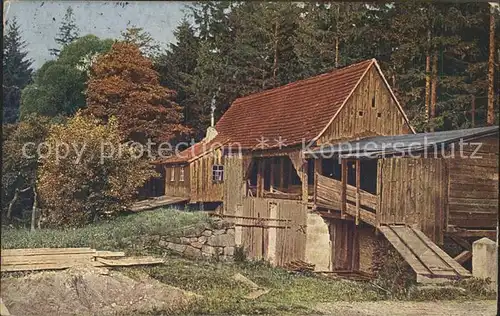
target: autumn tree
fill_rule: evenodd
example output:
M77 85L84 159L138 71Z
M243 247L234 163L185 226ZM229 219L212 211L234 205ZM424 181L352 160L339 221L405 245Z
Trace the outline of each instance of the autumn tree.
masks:
M84 116L79 113L64 124L56 124L51 127L46 142L48 150L44 154L38 174L38 188L43 215L43 224L50 226L78 226L95 221L100 218L112 216L124 210L131 202L137 193L137 189L143 185L147 179L156 175L148 161L140 158L140 153L130 146L124 143L125 139L121 135L117 122L114 118L110 118L105 126L90 116Z
M146 144L149 138L156 143L173 140L189 131L182 124L182 110L173 100L175 92L160 85L158 73L152 69L152 62L142 55L138 47L132 44L121 42L114 44L110 52L98 58L92 67L87 92L87 108L85 112L93 115L106 123L113 115L117 118L121 131L126 139Z

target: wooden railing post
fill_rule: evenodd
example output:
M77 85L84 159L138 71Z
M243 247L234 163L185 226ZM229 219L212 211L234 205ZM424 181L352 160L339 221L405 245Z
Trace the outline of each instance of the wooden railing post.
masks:
M359 225L360 208L360 161L358 158L356 161L356 213L355 224L358 225Z
M302 201L305 203L309 202L308 201L308 164L307 160L304 159L303 161L302 168L303 173L302 174Z
M345 159L340 158L341 160L341 179L342 183L341 200L342 198L341 205L341 219L345 219L346 215L347 203L347 160Z

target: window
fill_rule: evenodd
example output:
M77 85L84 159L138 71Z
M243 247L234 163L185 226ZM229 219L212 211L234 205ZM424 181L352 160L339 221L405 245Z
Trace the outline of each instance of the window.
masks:
M363 116L363 111L359 111L359 113L358 113L360 117Z
M380 118L381 118L381 113L379 113L381 112L377 113L377 117Z
M171 182L175 181L175 168L171 168L170 173L170 180Z
M180 182L184 182L184 167L182 167L181 169L180 167L179 180Z
M375 97L372 97L372 106L371 104L372 108L375 108Z
M222 165L213 165L212 174L212 178L214 183L221 182L223 181L224 166Z

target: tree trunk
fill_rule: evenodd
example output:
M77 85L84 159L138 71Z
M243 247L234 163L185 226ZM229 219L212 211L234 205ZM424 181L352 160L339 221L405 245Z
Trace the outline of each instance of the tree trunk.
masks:
M275 24L274 31L274 52L273 71L273 86L276 87L278 82L277 81L278 60L278 43L279 45L278 36L278 30L279 26L278 19L277 17Z
M431 123L430 130L434 132L434 120L436 111L437 93L437 87L438 81L437 77L438 59L437 52L434 52L432 58L432 69L431 90L430 111L430 117Z
M33 188L34 200L32 209L31 226L31 231L33 232L35 229L35 225L37 209L37 194L36 187Z
M495 7L490 5L490 21L489 44L489 49L488 72L488 100L487 123L489 125L494 125L494 101L495 97L494 88L494 74L495 60L494 56L495 44L495 24L494 13Z
M10 219L11 217L13 206L14 204L17 200L19 195L19 191L17 187L15 190L15 193L13 198L10 202L8 208L7 214L6 215L7 219Z
M427 125L429 122L430 99L431 93L431 64L430 47L429 49L426 56L425 77L425 83L426 81L425 88L425 121ZM431 32L429 29L428 33L428 37L427 39L429 46L430 44Z
M335 41L335 68L338 68L339 66L339 38L340 37L336 36Z
M15 189L15 193L13 198L10 202L8 208L8 210L6 216L9 220L11 218L12 214L13 207L15 203L18 199L19 197L19 193L23 193L32 188L30 187L28 187L20 190L17 188Z

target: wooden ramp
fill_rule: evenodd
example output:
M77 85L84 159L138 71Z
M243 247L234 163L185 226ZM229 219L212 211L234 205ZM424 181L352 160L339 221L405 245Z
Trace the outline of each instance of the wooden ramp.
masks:
M181 203L186 202L190 199L187 197L175 197L165 196L156 197L136 202L129 207L129 211L136 212L144 211L166 206Z
M419 230L407 226L399 225L380 226L379 229L402 256L416 273L418 283L437 283L464 278L471 277L471 273L464 268L435 244Z

